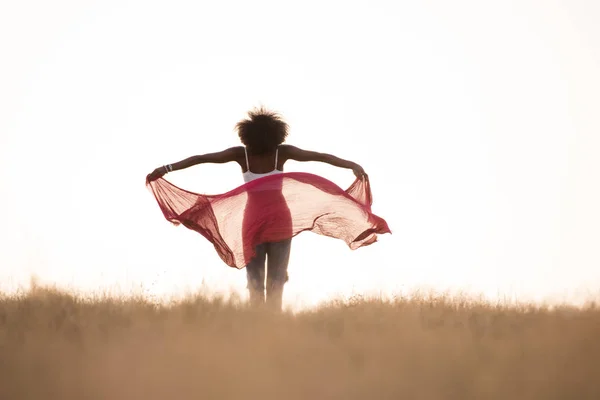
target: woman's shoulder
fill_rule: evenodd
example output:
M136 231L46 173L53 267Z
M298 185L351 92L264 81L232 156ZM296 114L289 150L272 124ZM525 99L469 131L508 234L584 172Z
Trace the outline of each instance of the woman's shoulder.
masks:
M214 153L217 154L221 154L223 159L229 161L235 161L240 162L245 159L245 150L244 146L235 146L227 148L219 153Z
M292 152L298 149L297 147L287 143L285 144L281 144L278 146L278 150L281 152Z
M230 147L228 150L237 154L244 153L245 151L245 147L243 146L232 146L234 147Z
M301 149L293 145L289 144L285 143L287 144L282 144L278 147L280 154L284 155L284 156L297 154L296 153L299 151L301 151Z

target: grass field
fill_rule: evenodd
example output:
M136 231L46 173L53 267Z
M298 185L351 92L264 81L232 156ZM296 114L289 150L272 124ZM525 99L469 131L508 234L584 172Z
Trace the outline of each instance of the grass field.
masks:
M96 298L87 299L47 288L35 287L30 292L17 296L0 298L0 399L351 399L600 399L600 307L592 304L583 308L497 305L460 298L422 296L389 301L356 299L324 305L311 311L277 314L250 308L238 301L226 301L198 296L167 305L156 305L142 299Z

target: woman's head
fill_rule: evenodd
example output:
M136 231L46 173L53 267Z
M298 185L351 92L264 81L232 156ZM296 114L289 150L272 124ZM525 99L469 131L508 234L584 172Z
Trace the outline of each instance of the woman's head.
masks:
M278 114L261 107L248 112L248 118L241 121L236 124L236 128L241 141L253 154L261 154L271 151L279 145L284 142L288 134L288 126Z

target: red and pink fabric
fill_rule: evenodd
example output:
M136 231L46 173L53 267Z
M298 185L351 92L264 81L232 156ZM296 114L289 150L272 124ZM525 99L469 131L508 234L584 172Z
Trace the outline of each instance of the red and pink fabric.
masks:
M372 196L368 178L356 179L348 189L344 190L331 181L313 174L298 172L290 172L263 177L247 183L223 194L213 195L199 194L184 190L162 178L145 184L155 197L165 218L173 224L182 225L201 234L210 241L223 261L231 267L244 268L255 253L255 245L266 242L275 242L291 238L303 231L308 231L342 240L352 249L371 244L377 240L377 235L391 232L385 220L371 212Z

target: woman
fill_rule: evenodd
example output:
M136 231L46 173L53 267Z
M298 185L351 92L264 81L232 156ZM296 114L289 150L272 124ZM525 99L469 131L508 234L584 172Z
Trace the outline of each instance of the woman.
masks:
M246 265L249 294L251 303L258 304L265 302L265 276L266 274L266 302L277 309L281 309L283 288L288 279L287 271L290 252L291 238L300 230L308 230L304 228L294 230L292 218L282 191L282 179L264 179L261 186L247 183L263 178L283 173L285 163L289 160L302 161L319 161L338 167L352 170L358 179L367 179L366 174L362 167L356 163L328 154L304 150L294 146L283 144L288 134L288 126L279 115L273 112L260 108L248 113L250 117L239 122L236 126L240 140L244 146L231 147L223 151L190 157L178 162L156 168L147 178L148 183L155 181L167 173L203 163L217 163L236 162L240 165L246 186L246 203L241 227L246 258L250 260ZM213 242L213 235L190 222L188 217L186 226L199 232ZM247 239L260 235L265 241L249 248ZM264 221L258 221L270 217L276 220L265 229ZM387 224L385 228L373 229L379 233L387 231ZM270 241L269 234L274 238L285 238L284 240ZM194 207L199 207L200 200L196 200ZM317 232L330 236L336 236L325 232ZM265 263L267 259L267 264L265 273Z

